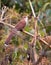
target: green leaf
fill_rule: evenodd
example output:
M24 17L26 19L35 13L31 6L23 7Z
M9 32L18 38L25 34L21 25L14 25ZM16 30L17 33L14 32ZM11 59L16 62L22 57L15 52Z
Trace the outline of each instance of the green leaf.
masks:
M31 30L29 26L26 26L25 29L28 33L30 30Z

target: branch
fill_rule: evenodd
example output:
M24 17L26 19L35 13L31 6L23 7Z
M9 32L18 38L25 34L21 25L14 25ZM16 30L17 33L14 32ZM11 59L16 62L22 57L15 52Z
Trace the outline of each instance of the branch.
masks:
M51 44L50 46L49 43L48 43L44 40L43 39L43 38L38 38L39 40L45 44L50 48L51 48ZM48 37L48 36L47 35L47 37ZM45 39L46 38L44 38L44 39Z
M14 28L15 26L12 25L1 21L0 22L1 23L10 27L10 28Z
M34 27L35 31L34 36L35 36L32 41L32 45L33 47L32 51L33 57L32 55L33 59L34 57L33 64L34 65L34 64L37 60L37 55L35 47L36 46L37 34L37 18L34 10L32 4L30 0L29 1L29 2L32 12L33 13L35 26Z
M24 30L23 29L23 33L27 34L28 35L29 35L34 38L34 37L35 36L30 33Z
M32 5L31 1L29 0L29 2L33 15L35 19L36 17L36 15Z

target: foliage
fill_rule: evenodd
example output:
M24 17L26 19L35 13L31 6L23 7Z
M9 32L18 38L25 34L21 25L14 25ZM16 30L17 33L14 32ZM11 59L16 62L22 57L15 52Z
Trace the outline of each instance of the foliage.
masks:
M5 18L8 14L11 18L8 17L8 20L3 21L13 25L17 25L15 24L19 22L18 21L23 17L21 16L28 15L29 16L30 15L31 16L31 17L29 21L29 23L26 27L25 25L24 31L25 30L30 33L33 34L34 34L35 30L34 32L34 26L33 28L34 24L34 17L32 16L33 14L32 13L29 3L29 1L27 0L1 0L2 3L1 4L3 7L4 5L8 7L8 10L6 14L5 13ZM35 10L36 16L39 16L38 21L38 34L42 37L46 36L47 35L51 35L51 0L31 0L32 2L33 7ZM23 61L21 60L27 59L27 53L26 55L27 51L29 42L32 40L32 37L29 37L31 36L24 34L22 31L21 34L23 38L23 39L18 36L14 36L10 42L13 44L14 44L15 48L17 48L15 52L15 49L12 55L13 59L13 61L12 65L15 64L16 65L18 61L19 62L22 63ZM2 26L0 25L1 26L0 28L2 28L2 30L0 30L0 39L2 37L2 39L0 41L0 46L3 46L4 44L5 39L6 39L8 34L9 34L11 29L10 29L7 25L5 29L5 26L2 25ZM38 52L41 48L41 46L40 48L41 44L37 39L37 43L36 46L37 44L36 49L38 54L40 52ZM0 47L0 51L2 51L2 47ZM19 48L19 45L23 45L21 46L20 47L22 48ZM46 46L44 45L42 44L42 46ZM32 15L31 15L29 14L32 14ZM3 26L3 29L2 27ZM1 34L2 32L2 35Z

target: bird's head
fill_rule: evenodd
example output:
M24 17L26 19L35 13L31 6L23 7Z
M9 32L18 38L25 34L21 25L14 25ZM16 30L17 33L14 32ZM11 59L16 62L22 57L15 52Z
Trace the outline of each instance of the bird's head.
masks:
M28 16L25 16L23 17L26 23L27 26L28 24Z

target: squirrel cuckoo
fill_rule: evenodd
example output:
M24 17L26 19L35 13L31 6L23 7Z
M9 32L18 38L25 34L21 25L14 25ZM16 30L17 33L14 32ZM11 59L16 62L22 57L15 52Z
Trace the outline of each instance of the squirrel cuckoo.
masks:
M26 17L28 16L24 17L16 24L15 29L18 31L22 31L25 26L27 25L28 21L28 17ZM14 32L16 31L11 31L8 37L5 42L5 46L7 46L9 43L11 39L15 34Z

